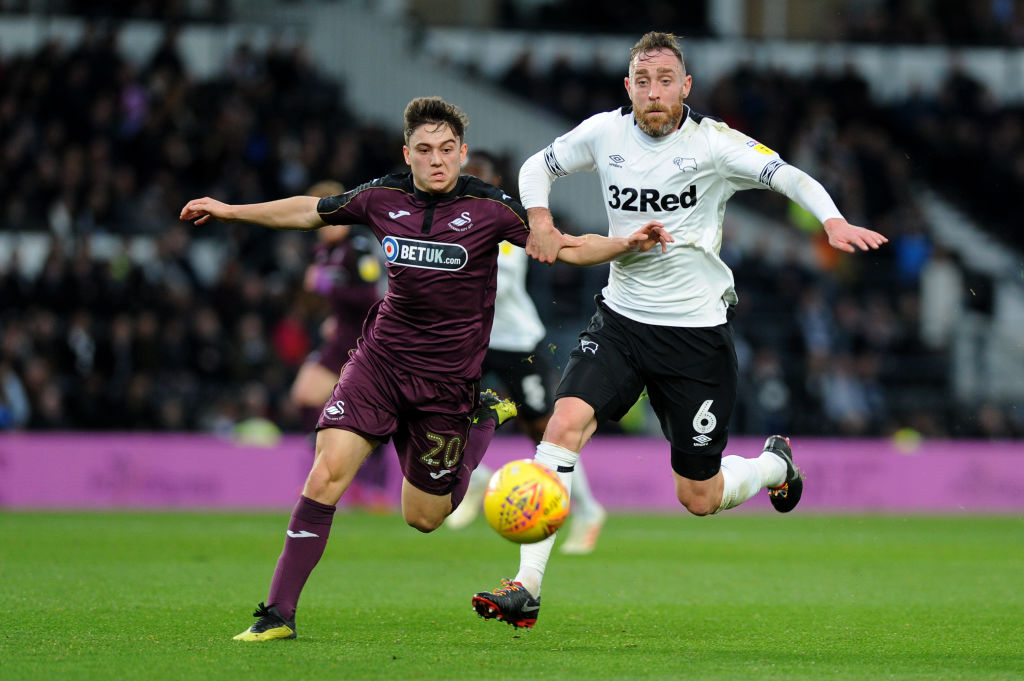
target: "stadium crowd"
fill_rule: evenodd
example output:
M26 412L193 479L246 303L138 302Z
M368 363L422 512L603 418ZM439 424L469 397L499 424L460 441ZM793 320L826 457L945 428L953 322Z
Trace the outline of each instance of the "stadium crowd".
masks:
M300 429L299 415L288 399L289 382L315 340L324 307L302 290L302 272L314 238L231 224L192 229L176 219L188 196L215 195L239 204L302 192L313 181L330 176L350 186L401 167L399 127L358 124L343 104L343 86L321 74L301 48L273 46L263 53L241 45L215 79L196 81L184 70L173 28L147 65L138 66L119 54L116 31L96 23L75 46L48 42L32 53L0 57L0 134L7 142L0 158L0 232L47 232L53 241L38 276L25 276L15 250L0 270L0 428L171 430L223 430L249 418L268 419L287 431ZM734 432L881 435L911 427L926 436L1024 436L1024 417L1005 404L965 412L949 398L948 335L922 336L919 291L923 272L938 260L915 200L913 180L929 163L888 133L892 116L911 117L941 110L941 102L913 102L889 111L871 105L864 81L855 73L806 79L745 69L695 90L694 105L775 146L784 157L822 179L851 218L888 234L892 246L866 258L835 258L823 249L814 268L792 260L777 262L726 243L722 254L736 273L740 300L735 319L741 363L741 397ZM543 74L524 69L504 81L533 102L559 101L559 112L572 120L624 103L620 76L573 71L566 62ZM555 268L534 268L531 283L558 353L573 343L605 275L602 269ZM202 276L188 256L198 238L220 242L228 256L212 278ZM766 193L746 192L743 201L765 214L806 226L807 218ZM102 257L90 252L88 237L97 233L126 238L124 252ZM127 236L148 235L157 243L157 257L138 262L128 256ZM552 100L555 82L573 84ZM984 140L962 136L965 145Z
M860 43L1018 46L1024 45L1024 4L1019 0L829 0L821 3L821 10L830 20L816 25L812 39ZM517 0L503 0L500 4L501 25L509 29L583 32L626 33L646 30L652 26L669 26L677 33L689 37L714 37L716 33L709 2L674 2L659 0L633 5L607 0L555 0L544 2L521 2ZM793 2L784 11L819 11L799 2Z

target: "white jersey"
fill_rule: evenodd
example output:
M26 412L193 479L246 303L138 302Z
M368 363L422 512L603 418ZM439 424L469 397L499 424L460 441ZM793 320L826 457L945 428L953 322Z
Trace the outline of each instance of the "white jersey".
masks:
M786 176L786 187L773 186L773 178L782 167L789 168L777 153L723 123L692 112L687 105L680 129L662 138L650 137L637 128L631 106L595 115L555 141L542 153L549 179L581 171L596 171L600 177L609 223L609 237L625 237L653 219L662 222L675 240L663 255L659 246L644 253L628 253L611 262L609 280L602 292L607 305L620 314L645 324L686 327L703 327L724 324L728 306L737 303L732 272L719 257L725 203L737 190L773 187L795 198L813 195L812 212L821 219L840 215L819 184L799 170ZM547 196L528 189L522 175L520 183L524 206L547 205ZM805 185L805 180L818 186L813 192Z
M505 241L499 245L497 288L494 307L494 316L490 339L490 349L513 352L532 352L544 336L545 330L532 300L525 289L529 258L524 249Z

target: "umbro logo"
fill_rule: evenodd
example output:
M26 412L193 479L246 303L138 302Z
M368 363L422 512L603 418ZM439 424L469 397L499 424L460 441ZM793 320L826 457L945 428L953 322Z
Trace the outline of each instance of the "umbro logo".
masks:
M692 437L697 447L701 447L706 446L713 439L704 434L699 434L698 436Z
M430 476L435 480L439 479L452 472L450 469L445 469L438 472L430 472Z
M296 532L291 530L287 530L288 537L295 538L318 538L320 535L304 530Z
M411 213L407 211L403 210L397 211L389 211L388 215L391 219L396 220L401 217L411 215Z
M614 167L621 168L626 159L620 155L617 154L609 155L610 165Z

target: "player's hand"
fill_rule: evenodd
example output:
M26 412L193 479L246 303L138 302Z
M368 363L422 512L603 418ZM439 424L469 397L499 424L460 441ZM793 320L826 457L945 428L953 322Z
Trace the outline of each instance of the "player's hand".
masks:
M662 252L666 254L668 243L674 242L674 238L668 233L663 224L657 221L650 221L644 225L638 230L627 237L628 249L633 252L646 252L660 243Z
M198 226L207 223L211 218L224 221L228 219L227 211L228 205L208 197L204 197L199 199L194 199L185 205L180 214L180 220L193 221Z
M857 248L865 252L871 249L877 250L881 245L889 241L885 236L877 232L851 224L844 219L838 218L833 218L825 221L824 226L830 245L834 248L850 253L855 253Z
M534 207L527 210L530 229L526 246L527 254L541 262L550 264L556 260L558 252L563 248L571 248L580 246L584 243L584 239L560 232L554 225L550 211L546 208Z

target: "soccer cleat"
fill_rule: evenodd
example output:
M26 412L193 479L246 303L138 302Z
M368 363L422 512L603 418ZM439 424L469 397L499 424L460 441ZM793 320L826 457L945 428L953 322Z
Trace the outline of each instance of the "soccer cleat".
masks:
M278 639L296 639L296 629L294 620L287 620L281 616L276 606L266 606L262 601L252 615L258 619L250 628L233 637L233 640L248 641L266 641Z
M595 547L607 515L604 509L598 506L595 512L582 515L573 518L568 529L568 537L561 545L559 551L564 554L583 555L591 553Z
M540 599L532 596L521 583L503 578L501 587L493 592L479 592L472 599L473 607L478 615L486 619L496 619L507 623L515 628L531 628L535 625L539 611Z
M510 400L502 398L492 390L488 389L480 393L480 405L472 414L471 422L475 424L486 418L493 418L496 422L496 427L499 427L507 421L517 416L517 409L515 404Z
M799 503L803 488L803 478L793 461L789 439L779 435L772 435L765 442L764 451L770 452L781 458L787 466L786 480L781 486L768 488L770 502L777 511L784 513L791 511Z

